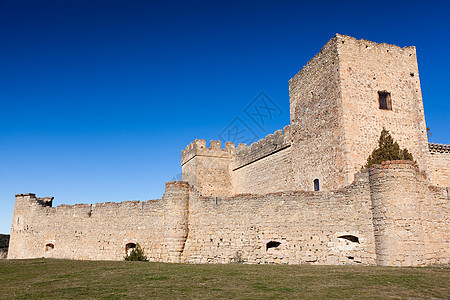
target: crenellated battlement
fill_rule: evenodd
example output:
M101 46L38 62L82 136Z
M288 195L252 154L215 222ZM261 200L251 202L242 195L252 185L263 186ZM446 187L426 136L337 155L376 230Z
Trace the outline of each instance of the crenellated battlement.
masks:
M253 143L249 146L243 144L239 144L235 154L236 162L235 170L255 161L265 157L288 147L291 145L291 128L289 124L282 129L278 130L273 134L269 134L263 139L261 139L257 142Z
M230 171L233 164L233 156L235 152L235 147L233 142L225 142L225 149L221 148L221 142L212 140L208 148L205 140L197 139L187 146L182 152L181 158L182 172L182 180L196 187L202 194L213 195L229 195L232 191L232 183Z
M192 142L182 151L181 158L181 165L183 165L194 157L197 156L221 157L226 158L231 158L234 153L235 149L234 143L230 142L225 142L225 149L221 148L221 141L211 140L209 148L206 145L206 140L201 139L197 139Z
M434 143L430 143L428 144L429 152L446 153L450 153L450 145Z

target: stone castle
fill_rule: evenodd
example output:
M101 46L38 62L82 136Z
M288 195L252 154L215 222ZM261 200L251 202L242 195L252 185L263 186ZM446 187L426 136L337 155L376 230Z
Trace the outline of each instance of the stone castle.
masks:
M16 194L8 259L43 257L98 260L122 260L127 252L139 244L151 261L198 263L227 263L231 262L301 264L356 264L402 266L414 266L450 263L450 220L449 215L450 145L428 144L415 47L401 47L336 35L289 81L290 103L290 124L252 145L226 143L222 149L220 141L211 141L208 148L205 140L195 140L181 152L182 181L166 183L165 195L158 200L52 206L53 197L38 198L33 194ZM386 162L368 169L362 168L377 143L382 127L387 128L398 143L412 153L417 164L406 161Z

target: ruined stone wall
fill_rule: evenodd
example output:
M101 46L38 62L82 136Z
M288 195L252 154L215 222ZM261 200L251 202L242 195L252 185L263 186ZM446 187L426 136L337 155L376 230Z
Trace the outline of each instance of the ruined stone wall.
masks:
M297 264L306 263L329 264L351 264L356 263L375 264L375 255L370 197L367 175L359 182L345 189L334 192L282 192L263 195L254 195L250 194L231 197L202 197L193 191L190 198L189 235L183 256L185 262L198 263L228 263L240 260L250 263L282 263ZM358 238L358 242L347 240L344 236L354 236ZM269 242L281 244L272 248L267 248Z
M432 184L441 187L450 187L450 145L434 144L429 143L428 170L428 175Z
M210 141L210 147L206 147L206 141L197 139L185 148L182 152L181 164L182 166L182 180L190 183L204 195L221 196L227 196L231 195L233 191L232 176L231 174L234 160L233 156L235 149L234 144L230 142L225 142L225 149L221 149L221 141Z
M343 120L347 166L346 171L348 180L352 181L353 175L358 172L366 162L369 155L376 147L382 128L385 127L402 148L407 148L413 155L421 170L427 171L428 144L420 84L418 67L415 47L400 47L383 43L381 44L365 40L360 40L347 36L337 35L335 40L339 57L340 89L342 98ZM392 110L379 109L379 91L386 91L390 93Z
M116 203L79 204L71 206L63 205L56 207L48 207L38 204L33 194L25 194L16 196L16 205L11 234L11 246L8 253L8 258L35 258L42 257L99 260L122 260L126 253L125 247L127 243L140 243L151 260L160 260L167 256L166 249L161 245L165 244L163 232L163 217L164 211L161 199L142 202L137 201ZM54 249L45 249L48 244L54 245Z
M235 153L235 165L232 173L233 181L234 194L250 193L255 194L265 194L280 191L293 190L292 181L292 156L290 147L291 143L290 126L285 126L284 131L278 130L273 134L269 134L266 138L254 143L250 146L240 144Z
M313 183L315 179L319 179L321 188L325 190L333 190L349 184L354 180L346 177L346 152L344 146L344 130L342 120L342 106L340 96L340 74L337 44L337 36L328 42L317 55L312 58L295 77L289 81L290 106L292 144L291 148L293 169L293 181L297 190L313 191L314 187Z

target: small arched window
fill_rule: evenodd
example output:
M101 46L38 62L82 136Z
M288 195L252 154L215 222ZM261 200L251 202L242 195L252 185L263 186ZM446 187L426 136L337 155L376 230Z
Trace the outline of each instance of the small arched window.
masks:
M338 238L348 240L354 243L359 243L359 238L357 236L349 235L341 235L343 236L339 236Z
M126 255L130 255L130 254L132 250L132 249L136 248L136 243L129 243L125 245L127 246L125 248L126 252Z
M319 179L314 179L314 191L319 191L320 188L319 183Z
M46 252L50 251L54 249L54 245L55 244L49 243L45 245L45 252Z
M276 248L281 245L281 243L276 241L271 241L267 243L266 246L266 250L270 249L271 248Z

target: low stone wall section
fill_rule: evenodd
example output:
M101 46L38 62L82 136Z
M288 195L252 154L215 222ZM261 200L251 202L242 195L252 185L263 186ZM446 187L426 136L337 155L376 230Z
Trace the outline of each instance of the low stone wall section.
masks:
M450 187L450 145L448 145L429 143L428 170L428 175L432 184L441 187Z

